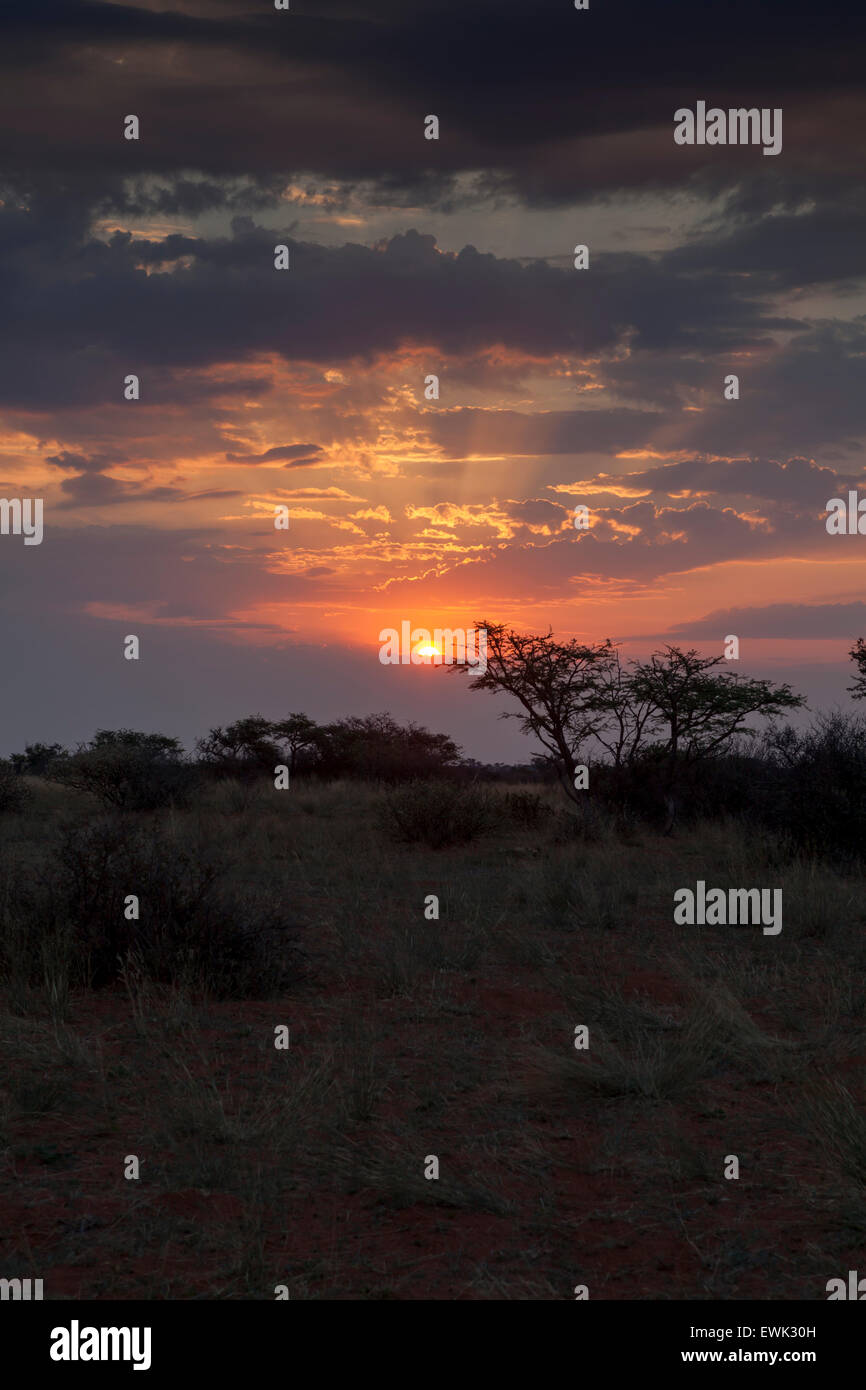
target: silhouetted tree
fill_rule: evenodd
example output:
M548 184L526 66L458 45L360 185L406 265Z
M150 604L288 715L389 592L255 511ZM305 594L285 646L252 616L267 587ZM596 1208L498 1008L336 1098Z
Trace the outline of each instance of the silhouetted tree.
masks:
M239 720L224 728L219 726L210 729L207 735L197 741L196 746L202 761L220 766L227 771L240 772L251 769L272 768L281 758L273 737L273 725L259 713Z
M857 670L853 686L846 687L854 699L866 699L866 641L862 638L858 638L849 652Z
M376 715L344 718L319 729L316 735L318 754L317 770L323 775L333 777L354 777L394 781L438 775L461 765L461 749L446 734L435 734L417 724L400 725L388 712Z
M475 625L486 632L486 670L471 679L469 689L500 691L515 697L524 713L502 712L501 718L518 718L523 732L533 734L544 747L551 762L557 767L565 793L580 805L582 794L573 787L582 744L599 731L606 714L601 695L601 674L612 667L617 657L611 641L591 645L582 644L573 639L566 643L557 642L550 631L544 635L521 634L502 625L481 621ZM448 669L472 673L472 666L459 665Z
M177 762L183 757L183 746L177 738L160 734L140 732L124 728L119 730L98 729L87 747L91 750L109 749L114 750L129 750L160 760Z
M534 734L558 769L566 793L576 804L584 804L584 793L573 786L583 744L593 738L606 750L617 769L654 761L662 770L662 790L667 810L667 828L671 830L676 812L676 793L683 766L715 756L737 736L753 734L746 721L756 715L771 717L805 702L787 686L716 671L724 657L704 657L669 646L645 662L631 662L627 672L611 640L591 645L556 641L551 631L543 635L522 634L487 622L477 624L487 632L487 667L470 681L470 688L500 691L515 697L524 713L502 715L519 719L524 732Z
M68 757L68 752L59 743L48 744L38 743L26 745L23 753L13 754L10 759L10 763L18 774L27 774L37 776L44 775L49 765L58 759Z
M746 724L755 715L773 719L784 710L802 706L806 702L786 684L777 686L766 680L755 679L727 671L720 673L716 670L725 660L724 656L700 657L694 648L686 652L669 645L661 652L654 653L648 662L633 662L627 685L634 705L648 706L651 713L645 729L664 732L662 740L654 745L664 765L664 790L668 813L667 830L672 828L677 811L676 797L682 766L703 761L719 754L736 736L753 737L757 731Z
M294 775L298 754L304 750L315 748L317 744L318 725L302 713L293 713L285 720L273 723L270 727L271 735L287 756L290 775Z
M107 805L134 810L154 809L182 799L189 787L191 769L183 763L183 749L178 739L168 736L122 729L117 731L98 730L89 744L81 745L71 756L48 763L44 774L51 780L94 795Z

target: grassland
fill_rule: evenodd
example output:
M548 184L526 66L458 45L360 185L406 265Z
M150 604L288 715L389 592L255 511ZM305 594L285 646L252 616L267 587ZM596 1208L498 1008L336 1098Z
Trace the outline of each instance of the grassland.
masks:
M863 1114L866 969L864 882L821 863L796 858L735 821L705 823L666 839L638 828L571 821L552 788L479 787L486 811L470 842L438 849L401 839L385 789L360 783L295 784L289 792L231 781L204 788L188 809L107 817L85 796L34 780L28 808L4 819L0 864L0 1275L43 1278L46 1298L272 1299L279 1284L295 1299L569 1299L582 1283L592 1299L826 1299L826 1281L861 1265L866 1223L866 1121ZM696 882L783 888L784 931L771 938L755 927L675 927L673 892ZM125 895L140 896L140 921L123 918ZM575 1026L589 1027L590 1048L574 1049ZM424 1178L426 1156L439 1157L439 1180ZM277 1026L290 1028L289 1049L274 1048ZM141 1160L138 1180L123 1177L129 1155ZM739 1158L739 1179L724 1178L727 1155ZM186 930L195 949L177 954L177 935ZM439 898L439 920L424 916L429 895ZM99 958L102 984L88 978Z

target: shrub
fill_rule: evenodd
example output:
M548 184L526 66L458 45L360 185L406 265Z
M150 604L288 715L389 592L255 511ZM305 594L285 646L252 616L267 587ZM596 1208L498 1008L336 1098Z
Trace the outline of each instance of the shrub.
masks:
M459 785L418 779L391 793L385 801L383 815L386 828L402 841L409 843L422 843L435 849L472 842L492 829L496 820L496 807L490 792L476 783Z
M555 844L583 843L590 844L598 842L612 835L615 822L615 815L603 806L587 799L576 811L557 807L550 820L550 836Z
M97 988L119 981L131 954L140 970L156 982L177 982L227 998L263 997L299 978L302 956L281 902L248 891L236 892L226 882L226 861L217 848L185 843L159 829L144 833L125 818L103 818L84 826L65 827L60 836L53 862L38 883L23 880L16 894L19 930L0 946L13 948L24 927L35 969L40 958L42 938L51 943L64 936L73 952L76 983ZM125 903L131 893L139 898L140 920L126 920Z
M17 773L27 774L35 776L44 776L50 766L58 760L67 757L68 753L61 745L56 743L49 745L37 742L26 746L23 754L13 754L10 760Z
M759 810L763 820L803 850L842 861L863 858L866 827L866 718L837 711L820 715L806 731L798 732L789 726L766 737L764 748L766 760L760 790Z
M0 814L18 812L23 808L29 798L29 791L23 780L16 772L10 761L0 760Z
M762 762L739 746L735 745L722 754L679 764L674 791L677 824L684 825L754 810L755 790L761 778ZM617 767L596 763L590 769L590 785L594 798L628 824L646 823L660 830L666 825L670 813L664 752L657 747L646 749L630 763Z
M106 806L126 810L154 810L170 805L185 804L197 779L196 769L182 761L182 750L176 740L159 735L141 734L130 730L112 731L100 730L89 745L70 756L50 763L45 775L56 782L93 794Z
M461 762L461 750L448 735L434 733L414 723L402 726L388 713L368 716L344 718L318 730L316 736L318 755L316 769L322 777L348 777L389 782L416 781L451 775Z

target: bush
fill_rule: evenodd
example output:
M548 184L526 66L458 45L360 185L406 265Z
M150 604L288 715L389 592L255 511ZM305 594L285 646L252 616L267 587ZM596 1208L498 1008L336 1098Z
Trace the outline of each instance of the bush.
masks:
M7 813L16 813L22 809L29 798L29 790L21 777L17 773L10 761L0 760L0 814Z
M315 770L324 778L347 777L387 782L419 781L439 776L451 776L461 763L461 750L448 735L434 733L411 722L403 727L388 713L378 715L344 718L317 730L316 741L318 756Z
M598 842L612 835L616 817L602 805L587 800L574 810L558 807L550 819L550 836L555 844L583 843L590 844Z
M26 746L23 754L13 754L10 760L17 773L37 776L44 776L51 765L59 759L67 758L68 753L61 745L56 743L49 745L41 743L36 743Z
M676 820L679 825L694 825L697 821L720 818L754 811L756 791L762 775L762 760L749 754L747 748L736 745L723 754L690 762L683 760L678 767L673 792L676 809ZM667 824L669 813L665 756L658 748L648 748L632 762L618 768L610 765L594 764L590 771L590 789L600 804L628 824L646 823L660 830Z
M435 849L472 842L494 828L497 818L496 805L490 792L476 783L457 785L431 780L416 780L390 794L384 804L383 816L385 827L399 839L408 843L422 843Z
M119 809L144 811L185 804L198 780L197 769L181 760L181 749L176 740L159 735L140 734L133 731L99 731L90 745L65 758L52 762L46 770L46 776L55 782L95 795L105 806Z
M819 716L806 732L799 733L789 726L766 737L764 747L766 761L760 789L759 811L762 819L799 848L840 861L862 860L866 846L866 718L837 711Z
M37 976L43 937L56 952L56 942L63 937L71 951L77 984L101 988L120 980L130 955L146 976L159 983L177 982L208 991L221 998L260 998L295 981L301 973L301 954L280 902L228 887L225 857L214 847L189 845L160 830L141 831L124 818L103 818L84 826L66 827L61 834L53 862L39 883L24 879L16 888L17 931L0 942L0 952L13 951L23 928ZM139 898L139 921L125 918L126 899L133 893Z

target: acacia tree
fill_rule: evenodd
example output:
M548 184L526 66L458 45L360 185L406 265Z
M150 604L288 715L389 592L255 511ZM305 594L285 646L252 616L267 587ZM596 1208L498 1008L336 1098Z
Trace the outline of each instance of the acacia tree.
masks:
M486 669L470 681L469 689L501 691L515 697L524 713L506 711L499 717L519 719L522 731L534 735L547 752L548 760L555 765L566 794L579 805L583 802L574 785L581 745L599 730L606 715L601 698L601 677L617 658L611 641L588 646L573 639L566 643L556 642L550 629L545 635L520 634L502 625L480 621L475 627L486 632ZM473 667L462 664L449 669L472 672Z
M714 756L738 735L754 735L747 722L751 716L773 717L805 702L788 687L716 670L724 660L669 646L643 663L632 661L626 671L611 640L591 645L557 642L550 631L544 635L519 634L502 625L479 623L487 631L487 668L470 682L470 688L500 691L511 695L521 705L523 713L505 712L502 717L519 718L523 732L534 734L556 767L567 795L579 805L584 800L574 785L581 745L593 738L605 749L616 767L629 767L654 752L663 766L663 791L668 813L667 831L672 829L676 811L676 793L683 766Z
M610 660L600 664L597 674L599 707L606 717L595 732L595 738L610 756L614 766L618 769L632 765L644 747L647 736L656 731L659 723L659 713L652 700L635 692L631 673L623 665L618 651L614 650Z
M270 725L270 734L282 748L287 750L288 764L290 776L294 775L298 753L304 749L316 747L319 726L304 714L296 712L289 715L287 719Z
M672 829L676 814L676 794L682 766L711 758L738 736L753 737L757 731L746 722L755 715L773 719L787 709L798 708L806 702L786 684L780 685L726 671L720 674L716 669L726 660L723 656L701 657L694 648L686 652L669 645L661 652L654 653L648 662L633 662L627 685L633 702L650 706L653 730L663 729L665 736L658 748L665 766L664 791L668 814L667 832Z
M236 770L246 767L271 766L279 759L279 752L272 740L273 730L269 721L259 714L240 719L225 727L218 726L210 729L207 735L197 741L196 746L202 760Z

